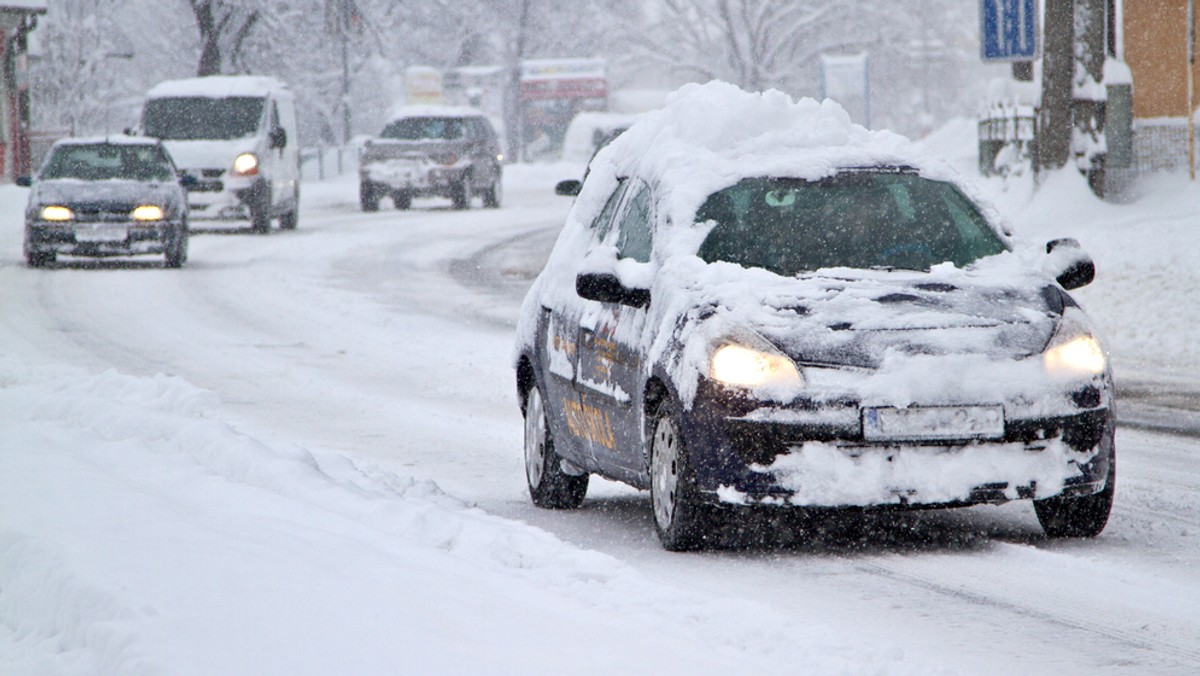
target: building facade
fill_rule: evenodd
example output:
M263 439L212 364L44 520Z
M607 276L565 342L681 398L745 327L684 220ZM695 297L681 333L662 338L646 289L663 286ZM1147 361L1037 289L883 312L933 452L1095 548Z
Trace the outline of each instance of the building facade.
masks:
M12 182L17 176L30 174L30 105L27 49L29 32L36 28L38 16L47 13L46 0L0 0L0 182Z

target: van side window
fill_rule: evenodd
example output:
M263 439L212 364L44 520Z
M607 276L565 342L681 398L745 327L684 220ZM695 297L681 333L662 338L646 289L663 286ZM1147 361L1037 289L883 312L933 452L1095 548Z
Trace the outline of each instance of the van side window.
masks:
M271 129L279 128L281 126L280 121L279 113L276 105L273 101L270 106L271 118Z

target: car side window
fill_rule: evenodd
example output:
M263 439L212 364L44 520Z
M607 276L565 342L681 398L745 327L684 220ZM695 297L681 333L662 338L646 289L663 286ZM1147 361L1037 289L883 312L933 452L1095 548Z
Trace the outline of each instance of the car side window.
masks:
M601 212L592 223L592 230L594 231L597 241L604 241L611 230L612 226L612 222L625 190L625 179L618 179L618 185L609 198Z
M652 239L650 204L650 188L642 183L629 201L620 221L617 247L620 258L631 258L639 262L649 262L651 253Z

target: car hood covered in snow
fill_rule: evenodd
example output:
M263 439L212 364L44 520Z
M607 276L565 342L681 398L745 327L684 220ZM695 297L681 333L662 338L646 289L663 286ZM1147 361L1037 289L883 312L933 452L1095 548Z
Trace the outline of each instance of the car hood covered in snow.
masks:
M118 180L88 181L73 179L54 179L39 181L31 195L30 203L36 205L54 204L73 205L83 203L108 204L154 204L162 206L178 206L182 199L182 190L176 183L149 182Z
M163 144L168 150L179 169L211 169L228 170L232 167L234 158L243 153L257 152L258 137L247 137L229 140L164 140Z

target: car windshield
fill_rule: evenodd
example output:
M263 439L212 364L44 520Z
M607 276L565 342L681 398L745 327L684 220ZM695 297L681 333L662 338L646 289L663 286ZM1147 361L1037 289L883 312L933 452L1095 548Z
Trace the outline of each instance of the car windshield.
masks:
M162 149L156 145L101 144L71 144L60 146L53 151L40 175L41 179L122 180L147 181L175 181L176 177L173 167Z
M759 267L787 276L833 267L928 270L934 265L949 261L959 268L1007 249L974 204L952 184L898 171L894 172L848 172L820 181L773 178L751 178L709 196L697 214L697 222L716 221L698 253L707 262L725 261L748 267Z
M393 121L386 126L381 134L383 138L402 140L424 140L428 139L447 140L460 139L463 135L464 121L459 118L425 117L410 117Z
M252 136L258 128L262 117L265 100L260 97L229 97L221 98L199 97L181 97L152 99L146 103L143 116L143 131L148 136L170 140L225 140Z

